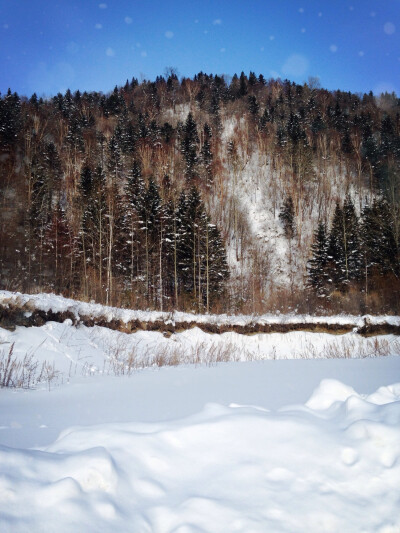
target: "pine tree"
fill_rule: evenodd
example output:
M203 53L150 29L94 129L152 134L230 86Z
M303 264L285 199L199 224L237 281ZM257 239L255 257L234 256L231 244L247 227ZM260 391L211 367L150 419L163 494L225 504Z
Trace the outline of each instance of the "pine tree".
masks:
M243 96L247 95L248 91L248 86L247 88L248 82L247 78L245 75L243 71L242 70L239 80L239 97L243 97Z
M192 181L197 176L198 152L199 137L197 131L197 126L191 113L189 113L183 128L183 134L181 142L181 151L184 157L186 165L185 174L187 181Z
M382 276L392 271L396 276L399 272L398 257L398 248L392 226L389 206L386 200L382 199L374 199L372 206L365 206L362 213L362 221L360 229L360 233L364 263L365 275L371 276L375 272Z
M18 141L18 134L21 128L21 104L20 99L17 93L12 93L9 88L7 94L4 98L0 98L0 146L12 146Z
M327 270L328 262L328 237L325 224L319 222L318 227L314 234L314 241L311 247L312 258L308 263L308 281L309 285L315 292L319 298L324 298L328 296L329 292L329 275Z
M108 147L108 169L112 177L112 179L118 181L121 175L123 168L123 161L121 147L120 143L121 135L121 131L118 125L109 142Z
M337 289L343 289L350 281L359 279L361 272L361 256L359 236L359 229L358 218L355 211L354 205L349 195L347 195L342 209L337 202L336 206L329 239L329 258L331 262L331 277Z
M77 155L80 153L84 153L85 149L84 144L83 134L81 125L77 119L73 118L69 124L68 133L67 131L66 139L67 143L72 149L75 161L76 163Z
M206 309L208 311L213 302L222 292L224 283L229 275L224 247L217 227L211 223L199 193L196 187L191 187L188 196L181 195L178 208L178 215L180 222L178 252L179 275L184 292L191 295L191 300L198 310Z
M288 196L285 200L280 212L279 217L282 223L284 228L285 236L289 239L293 238L295 232L294 219L295 214L293 201L291 196Z
M259 104L255 95L249 95L248 98L248 106L250 113L254 116L255 120L258 116L259 110Z

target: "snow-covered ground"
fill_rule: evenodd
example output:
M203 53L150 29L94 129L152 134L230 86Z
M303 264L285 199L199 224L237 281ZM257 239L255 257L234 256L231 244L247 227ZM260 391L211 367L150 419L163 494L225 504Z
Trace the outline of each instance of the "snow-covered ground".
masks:
M242 315L212 314L198 314L179 312L168 312L136 310L106 306L101 304L84 302L49 293L29 294L0 290L0 307L14 306L25 309L26 317L35 310L50 311L54 313L62 313L69 312L77 322L84 316L109 322L118 320L125 324L132 321L149 322L161 322L173 324L208 324L234 326L245 326L257 324L279 324L283 325L294 324L318 324L342 326L350 326L354 328L364 327L366 321L370 324L388 324L400 327L400 316L374 316L366 315L362 317L351 315L317 316L311 315L287 314Z
M0 390L0 530L6 532L104 532L187 532L264 531L311 532L363 531L392 533L400 530L400 384L390 385L400 374L400 357L358 360L294 360L220 364L214 367L192 366L143 370L128 377L96 376L75 378L49 391L45 388L28 391Z
M306 332L242 335L232 332L215 336L195 328L166 337L160 332L144 331L128 334L101 327L73 326L70 319L62 323L50 322L40 327L17 327L14 332L0 328L0 381L12 346L11 359L19 362L27 358L37 377L41 368L45 370L32 389L0 388L0 531L12 533L53 531L62 532L246 532L400 532L400 346L394 335L365 338L355 332L339 335ZM45 309L51 304L65 310L65 301L42 294L36 298ZM98 308L83 303L85 314ZM72 311L79 304L68 302Z

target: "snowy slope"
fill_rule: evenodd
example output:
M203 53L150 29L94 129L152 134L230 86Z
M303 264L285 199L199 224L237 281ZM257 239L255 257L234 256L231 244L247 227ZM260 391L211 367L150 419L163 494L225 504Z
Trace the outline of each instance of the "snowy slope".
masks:
M319 220L323 220L329 227L332 219L336 201L343 201L347 192L351 195L357 208L370 197L370 191L359 184L357 189L354 174L347 169L336 167L328 161L314 161L315 177L304 185L303 197L298 197L293 193L299 194L299 190L293 179L291 172L282 161L279 171L274 166L269 152L250 139L250 118L246 117L237 118L229 116L223 120L223 130L221 135L225 172L228 177L227 189L230 199L221 207L227 211L234 197L238 208L247 221L252 242L268 260L268 272L264 279L269 292L287 287L303 288L307 273L307 263L310 258L310 246ZM285 236L279 214L284 201L289 195L293 197L295 212L295 222L296 232L294 238L289 241ZM234 233L228 241L228 259L232 273L243 270L247 278L253 270L247 257L242 264L236 260L234 251L235 243ZM235 168L229 163L228 144L233 141L238 147L238 161ZM324 191L322 204L316 200L321 197L321 190ZM226 226L227 215L222 226Z

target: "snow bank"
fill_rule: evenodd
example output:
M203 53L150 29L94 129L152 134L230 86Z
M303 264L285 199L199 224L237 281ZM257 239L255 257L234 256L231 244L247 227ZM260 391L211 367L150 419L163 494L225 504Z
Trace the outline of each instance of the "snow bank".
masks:
M399 531L400 480L400 385L382 388L364 397L338 381L323 381L308 403L271 413L256 406L209 404L195 415L158 423L115 423L65 429L54 443L39 450L19 450L0 446L0 530L22 532L56 531L61 533L74 531L207 532L235 531L240 532L316 532L359 531L380 532Z
M31 295L16 292L0 291L0 307L6 308L11 306L24 309L29 320L29 313L38 310L48 313L68 315L78 322L85 319L99 322L103 325L120 322L122 324L131 324L136 328L146 328L147 324L156 323L180 327L197 325L201 327L208 325L209 329L221 327L242 327L244 333L253 330L257 331L257 327L267 326L273 328L277 326L286 327L287 330L314 326L318 326L334 329L345 329L350 330L354 328L361 330L368 327L391 326L400 328L400 316L366 316L362 317L349 315L322 316L300 315L296 314L290 315L281 314L277 315L268 314L259 316L240 315L232 316L224 314L220 315L205 315L177 312L171 312L145 311L117 308L94 303L88 303L70 299L57 295L44 293Z
M342 335L301 331L278 333L243 335L233 332L210 334L197 327L168 335L155 331L138 331L134 333L126 333L99 326L89 327L82 325L74 326L68 318L63 323L49 322L39 327L27 327L18 326L12 331L0 328L0 387L3 381L2 369L12 346L12 356L15 361L23 362L27 359L38 370L29 382L18 386L38 386L39 377L51 388L76 377L98 375L129 375L143 368L184 365L214 365L220 362L301 359L317 360L326 359L336 359L371 358L392 355L400 355L400 342L396 335L382 335L378 337L365 337L353 332Z

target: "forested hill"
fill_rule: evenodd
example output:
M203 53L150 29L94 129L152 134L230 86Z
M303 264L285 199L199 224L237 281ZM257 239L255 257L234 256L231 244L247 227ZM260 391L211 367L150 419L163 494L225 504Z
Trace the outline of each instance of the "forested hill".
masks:
M45 291L103 303L146 309L258 313L268 311L400 312L400 101L395 94L358 94L320 89L313 79L303 85L242 73L228 81L223 77L200 73L192 79L178 79L172 69L167 76L140 82L135 78L108 94L67 91L52 98L24 97L10 91L0 98L0 289L34 292Z

